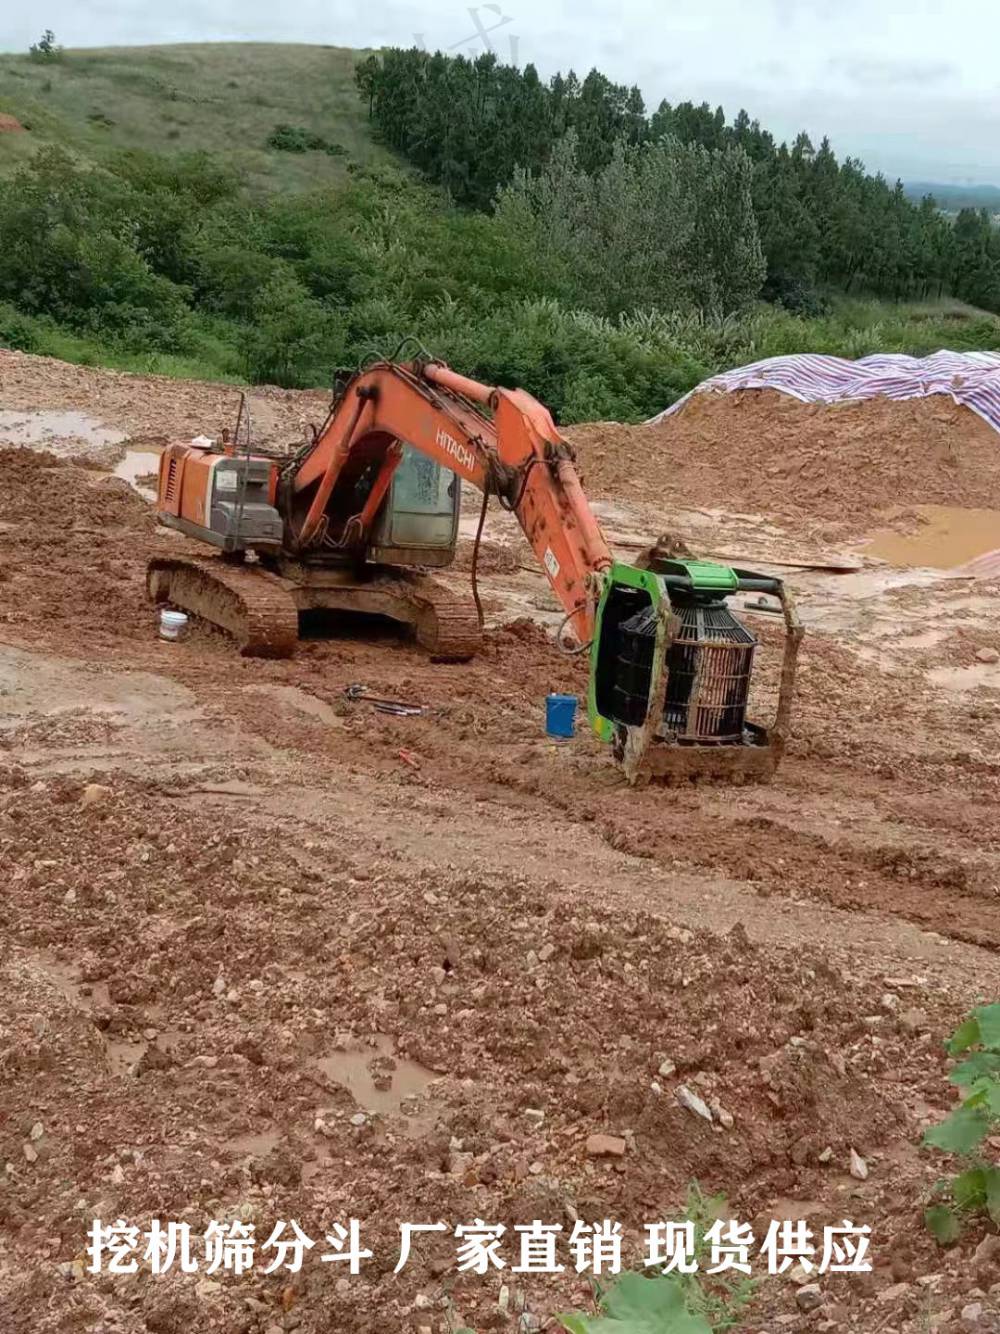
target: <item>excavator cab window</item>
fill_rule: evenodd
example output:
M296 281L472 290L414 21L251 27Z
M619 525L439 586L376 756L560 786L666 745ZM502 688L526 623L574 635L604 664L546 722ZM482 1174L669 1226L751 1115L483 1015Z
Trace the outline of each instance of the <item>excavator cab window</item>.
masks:
M389 493L373 528L371 544L380 551L380 559L387 560L389 551L428 553L428 563L442 563L445 555L450 560L456 542L461 497L459 480L453 472L440 466L435 460L405 444L401 461L393 477Z

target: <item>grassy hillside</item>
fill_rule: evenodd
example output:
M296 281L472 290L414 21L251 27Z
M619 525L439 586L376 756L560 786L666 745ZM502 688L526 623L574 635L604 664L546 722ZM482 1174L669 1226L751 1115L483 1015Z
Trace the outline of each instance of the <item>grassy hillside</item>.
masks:
M27 132L0 132L0 345L86 363L176 375L296 386L329 385L333 367L352 367L376 350L386 356L413 334L437 355L484 382L524 386L542 398L562 422L649 417L715 370L782 353L813 351L858 357L875 351L1000 348L1000 319L949 299L901 305L820 293L808 316L759 300L722 319L681 300L656 302L655 287L641 285L624 311L620 285L589 282L576 243L566 257L541 242L538 220L511 208L496 213L465 208L374 141L352 72L365 53L329 47L270 44L215 44L65 52L57 61L0 55L0 114L19 120ZM267 140L284 123L338 150L279 151ZM633 249L614 256L625 279L643 258L645 232L622 230ZM658 249L654 258L670 277L672 260Z
M0 55L0 111L16 117L29 133L0 133L0 173L8 173L46 143L58 143L83 159L98 159L110 149L137 148L160 152L203 150L224 156L259 189L294 190L342 181L347 161L386 161L386 154L371 140L366 113L354 85L354 65L368 53L341 48L305 45L248 43L67 50L59 61L34 62L26 55ZM330 156L323 152L289 153L268 148L267 139L279 122L300 126L348 150L346 156Z

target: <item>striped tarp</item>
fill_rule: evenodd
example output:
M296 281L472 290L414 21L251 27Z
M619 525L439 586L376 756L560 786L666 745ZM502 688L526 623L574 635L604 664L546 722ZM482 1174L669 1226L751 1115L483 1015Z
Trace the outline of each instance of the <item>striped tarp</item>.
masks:
M910 399L944 393L979 416L1000 433L1000 352L959 353L940 351L922 359L900 354L879 354L852 361L829 355L803 354L773 357L711 377L650 421L655 423L678 411L693 394L771 388L806 402L837 402L885 396L894 399Z

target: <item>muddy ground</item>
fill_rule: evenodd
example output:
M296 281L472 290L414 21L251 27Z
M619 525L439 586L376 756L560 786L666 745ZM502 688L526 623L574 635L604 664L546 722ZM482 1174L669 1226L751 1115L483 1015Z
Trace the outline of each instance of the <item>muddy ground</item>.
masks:
M473 664L440 666L385 629L306 640L288 663L241 660L223 637L198 627L179 645L159 641L142 579L148 555L178 548L133 484L167 437L218 433L235 415L235 390L116 375L0 352L0 856L5 883L0 969L0 1328L14 1332L97 1330L127 1333L545 1329L555 1310L591 1309L591 1285L571 1267L557 1277L515 1273L517 1224L621 1221L626 1264L640 1260L644 1223L680 1216L693 1181L763 1235L771 1218L872 1225L871 1275L829 1275L802 1301L801 1272L762 1281L741 1329L911 1332L999 1328L1000 1261L981 1224L943 1251L923 1229L922 1210L945 1165L919 1138L953 1103L942 1041L971 1005L1000 995L1000 586L989 553L1000 545L982 424L949 404L865 405L870 413L775 412L766 395L700 405L657 428L577 427L584 477L611 542L624 558L665 530L701 554L739 558L786 574L807 626L792 744L771 787L633 791L586 732L561 745L544 736L544 694L584 691L585 668L553 646L559 609L508 516L491 514L485 541L486 646ZM90 1275L84 1246L94 1217L148 1228L150 1219L254 1224L260 1243L279 1220L295 1219L317 1244L297 1273L227 1273ZM269 444L299 444L323 397L271 391L253 395L254 420ZM505 1225L503 1272L457 1274L453 1227L480 1219ZM333 1225L356 1217L371 1257L356 1276L319 1258ZM772 704L780 636L773 617L743 609L760 638L758 708ZM427 706L421 716L391 717L344 696L348 684ZM400 1222L447 1222L450 1232L418 1235L409 1264L395 1276ZM452 579L466 585L474 497ZM621 1155L596 1156L592 1135L612 1136ZM709 1105L711 1121L681 1104L682 1088Z

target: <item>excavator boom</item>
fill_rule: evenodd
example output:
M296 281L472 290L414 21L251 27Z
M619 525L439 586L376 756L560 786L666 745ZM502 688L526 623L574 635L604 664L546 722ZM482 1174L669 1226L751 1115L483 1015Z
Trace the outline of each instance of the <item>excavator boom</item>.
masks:
M329 515L345 512L338 502L338 487L353 489L358 463L380 466L371 495L380 495L399 458L391 452L400 439L500 501L515 514L582 644L590 641L597 601L594 577L612 565L611 553L584 495L575 467L573 449L560 435L547 409L524 391L488 387L455 373L439 362L405 364L379 363L356 377L332 409L312 448L294 475L289 528L297 550L306 551L331 537ZM347 515L342 532L353 522L352 541L360 542L374 512Z

